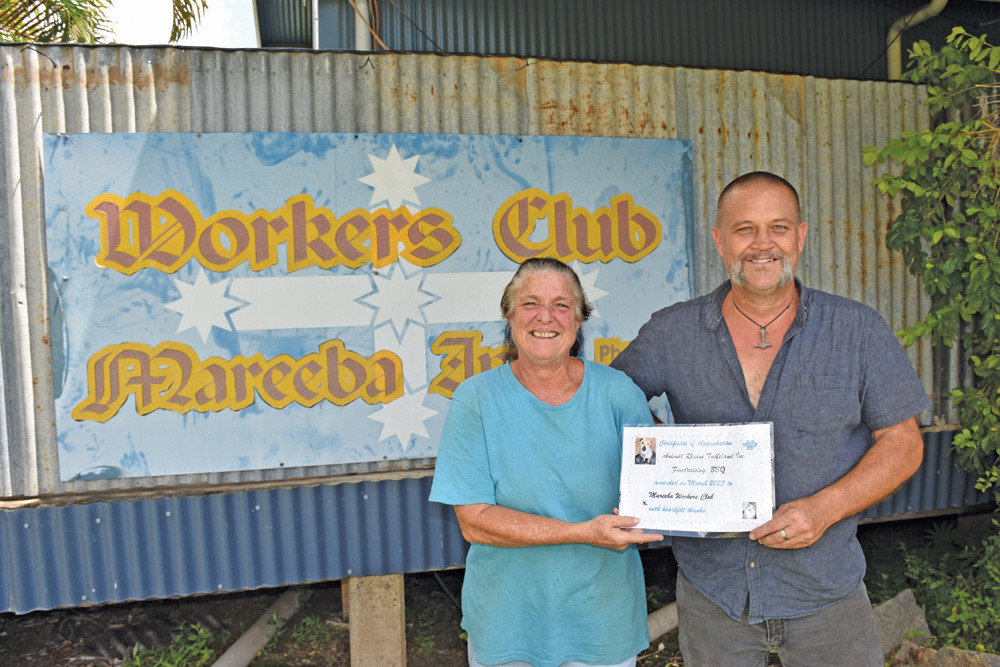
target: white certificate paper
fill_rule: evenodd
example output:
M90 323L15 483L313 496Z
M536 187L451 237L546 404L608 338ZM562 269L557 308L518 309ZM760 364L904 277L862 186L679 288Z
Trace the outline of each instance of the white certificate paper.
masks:
M717 425L661 425L624 428L619 514L640 518L638 528L673 535L718 536L749 531L771 519L775 501L773 468L772 423Z

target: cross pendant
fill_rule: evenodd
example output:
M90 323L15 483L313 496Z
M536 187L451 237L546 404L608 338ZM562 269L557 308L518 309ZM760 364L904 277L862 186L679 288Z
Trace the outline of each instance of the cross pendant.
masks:
M760 330L761 340L759 343L755 343L754 347L761 349L765 349L772 346L772 343L766 341L766 327L761 327Z

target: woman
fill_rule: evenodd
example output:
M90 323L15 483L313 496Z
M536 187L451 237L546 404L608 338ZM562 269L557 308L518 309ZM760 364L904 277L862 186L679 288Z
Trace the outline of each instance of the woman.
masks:
M636 654L649 645L642 566L634 544L659 540L663 536L630 530L638 520L613 514L618 501L622 426L651 422L646 398L623 373L576 357L582 346L581 326L592 311L574 271L558 260L538 257L522 263L501 298L510 363L465 380L454 393L442 436L430 500L453 505L464 535L470 543L463 588L463 627L468 633L470 666L506 664L552 667L563 665L634 665Z

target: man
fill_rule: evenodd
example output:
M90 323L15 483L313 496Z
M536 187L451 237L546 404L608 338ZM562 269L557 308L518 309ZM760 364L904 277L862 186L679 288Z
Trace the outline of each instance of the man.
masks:
M649 399L665 392L676 423L773 422L776 508L772 519L743 537L708 539L674 537L672 546L679 568L677 591L680 643L686 666L765 666L770 650L777 650L785 665L883 665L870 604L863 584L864 556L856 537L857 514L894 491L916 471L922 460L923 445L915 417L931 404L907 357L884 320L874 310L854 301L805 288L794 275L808 227L800 218L798 194L786 180L764 171L737 177L720 195L713 238L731 278L710 294L657 311L611 365L628 373Z

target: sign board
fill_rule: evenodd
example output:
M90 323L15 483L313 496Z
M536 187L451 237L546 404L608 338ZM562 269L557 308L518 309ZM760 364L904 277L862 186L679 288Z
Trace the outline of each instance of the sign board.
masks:
M532 256L556 256L576 268L597 311L585 326L585 357L608 363L654 310L691 296L688 238L692 203L690 145L676 140L474 135L239 133L47 135L44 179L60 476L62 480L192 474L433 457L450 395L461 380L501 363L500 293L520 261Z

